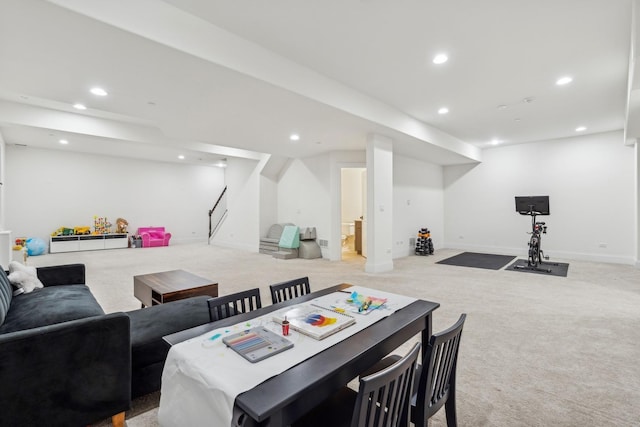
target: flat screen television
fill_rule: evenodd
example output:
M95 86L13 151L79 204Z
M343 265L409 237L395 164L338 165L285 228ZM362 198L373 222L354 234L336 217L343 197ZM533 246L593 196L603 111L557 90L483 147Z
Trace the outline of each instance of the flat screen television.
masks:
M549 196L515 196L515 206L517 212L523 215L529 215L533 213L537 215L550 215L549 202Z

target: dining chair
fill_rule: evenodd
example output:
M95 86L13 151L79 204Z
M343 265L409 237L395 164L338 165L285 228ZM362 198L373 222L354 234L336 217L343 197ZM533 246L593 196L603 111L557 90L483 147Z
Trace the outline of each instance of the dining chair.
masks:
M447 329L432 335L424 351L423 364L418 364L411 401L410 420L416 427L427 427L429 418L439 411L444 404L446 417L448 427L457 427L457 420L455 400L456 392L456 368L462 330L467 314L462 314L455 324ZM394 363L400 359L400 355L392 355L385 358L361 375L366 375L370 372L379 370Z
M358 393L346 386L341 389L294 423L292 427L338 427L342 426L357 427L408 427L407 415L410 405L411 391L413 387L418 356L421 344L417 342L410 351L403 357L379 371L360 378Z
M285 301L297 297L310 293L311 291L308 276L299 278L274 284L270 285L270 291L273 305L274 304Z
M210 321L220 320L237 314L249 312L257 309L262 308L259 288L252 289L224 296L212 298L207 301L209 309Z

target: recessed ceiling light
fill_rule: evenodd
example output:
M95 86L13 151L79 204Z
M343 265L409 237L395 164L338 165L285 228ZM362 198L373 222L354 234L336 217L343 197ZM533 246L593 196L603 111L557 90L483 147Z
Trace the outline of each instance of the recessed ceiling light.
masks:
M571 82L572 82L573 78L569 76L565 76L557 80L556 83L558 85L565 85Z
M103 89L99 87L95 87L90 90L90 92L93 94L97 96L105 96L109 94Z
M183 155L178 155L178 159L183 160L185 159L185 156Z
M433 59L433 63L436 64L442 64L448 61L448 57L446 54L440 53L442 54L437 54Z
M575 131L577 132L581 132L586 130L587 128L584 126L580 126L576 128Z
M498 139L493 139L491 142L492 145L497 145L501 143L502 141Z
M438 110L438 114L439 114L443 115L448 113L449 111L450 110L446 107L443 107Z
M59 142L59 143L64 145L68 144L68 140L64 139L60 139Z
M293 141L298 141L300 138L301 137L297 134L291 134L290 136L290 140Z
M80 103L77 103L73 105L73 107L79 110L86 110L87 108L86 106Z

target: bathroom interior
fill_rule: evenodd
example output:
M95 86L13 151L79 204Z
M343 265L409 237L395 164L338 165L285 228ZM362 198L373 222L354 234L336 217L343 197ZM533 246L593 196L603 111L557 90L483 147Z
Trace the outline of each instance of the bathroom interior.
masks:
M342 260L358 257L366 257L366 168L341 168L341 228Z

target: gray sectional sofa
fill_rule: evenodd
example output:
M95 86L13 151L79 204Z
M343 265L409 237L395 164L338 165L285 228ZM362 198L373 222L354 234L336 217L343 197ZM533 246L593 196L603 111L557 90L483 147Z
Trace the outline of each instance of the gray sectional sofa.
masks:
M84 264L69 265L37 268L37 276L45 286L30 293L13 296L13 289L4 270L0 268L0 399L5 408L0 419L0 426L46 425L51 426L83 426L119 414L115 419L125 420L121 413L129 409L132 398L160 389L162 370L169 346L162 340L162 336L208 322L207 297L197 297L130 312L105 314L86 285Z

